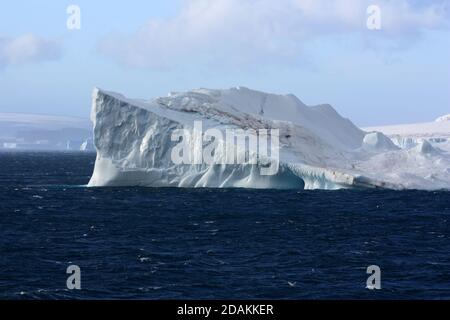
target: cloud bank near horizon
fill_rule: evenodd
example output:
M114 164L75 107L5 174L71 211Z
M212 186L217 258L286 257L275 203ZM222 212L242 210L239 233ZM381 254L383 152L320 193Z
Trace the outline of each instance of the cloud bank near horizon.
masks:
M361 39L361 46L384 50L407 47L407 43L414 43L424 30L449 28L449 5L447 1L383 0L376 1L364 0L283 0L277 1L263 0L187 0L176 16L168 19L150 19L138 30L132 34L110 34L99 41L97 49L100 53L120 63L137 67L161 68L192 62L228 66L243 66L257 63L270 64L297 64L305 47L319 39L337 35L358 35ZM369 31L366 25L368 16L367 8L375 3L381 10L382 30Z

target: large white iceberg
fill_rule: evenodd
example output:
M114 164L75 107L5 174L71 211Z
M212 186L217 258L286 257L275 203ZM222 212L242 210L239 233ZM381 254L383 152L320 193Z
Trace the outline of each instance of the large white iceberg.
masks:
M408 148L400 148L387 136L379 132L366 132L357 127L350 121L342 117L329 105L307 106L293 95L275 95L239 87L226 90L199 89L181 93L172 93L167 96L148 101L127 99L120 94L94 89L91 118L94 125L94 144L97 150L97 158L89 186L205 187L332 189L359 187L438 189L450 188L450 148L447 143L441 143L441 147L427 141L420 146L415 144ZM263 175L260 170L268 164L262 162L243 164L175 164L171 155L177 143L171 139L174 129L192 129L199 120L205 129L214 128L225 132L226 128L264 130L279 129L279 169L275 175ZM199 146L192 142L194 148L203 147L202 142Z

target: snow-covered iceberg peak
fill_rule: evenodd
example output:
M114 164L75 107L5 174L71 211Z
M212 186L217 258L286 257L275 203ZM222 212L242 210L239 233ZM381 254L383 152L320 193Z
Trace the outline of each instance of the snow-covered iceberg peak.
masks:
M94 144L97 150L97 158L89 186L207 187L333 189L355 187L410 188L434 188L428 177L439 180L437 188L450 186L448 155L442 152L428 153L419 159L418 153L409 155L393 145L392 141L381 133L368 134L355 126L351 121L342 117L329 105L307 106L292 94L280 95L261 92L242 87L223 90L199 89L180 93L174 92L166 96L147 101L129 99L119 94L98 89L94 89L91 118L94 124ZM213 163L202 161L205 155L198 155L213 144L217 146L228 146L229 141L226 134L231 130L242 131L248 133L242 145L236 147L233 154L234 159L247 159L242 162L221 162ZM192 151L200 161L182 163L174 161L174 151L182 140L173 139L174 133L181 130L195 133L199 122L202 132L215 132L214 139L205 134L198 138L186 139L187 150ZM269 132L271 143L276 138L277 152L271 151L269 158L253 157L253 153L247 147L251 141L260 141L260 132ZM412 159L407 168L404 158L418 158L422 167L439 160L438 172L420 172L416 175L411 168L416 165L416 160ZM275 160L278 169L269 175L262 173ZM215 158L220 158L222 148L213 152ZM375 170L380 163L386 164Z
M392 141L392 140L380 132L372 132L367 134L366 134L363 140L363 148L369 151L385 151L394 150L398 149Z
M449 121L450 123L450 114L449 114L442 116L436 119L435 122L442 122Z

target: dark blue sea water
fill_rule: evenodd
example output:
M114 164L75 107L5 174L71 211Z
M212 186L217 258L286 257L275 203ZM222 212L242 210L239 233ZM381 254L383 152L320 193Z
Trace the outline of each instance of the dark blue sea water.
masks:
M450 298L450 192L390 191L299 191L123 188L85 188L93 168L95 155L76 153L24 153L0 153L0 299L51 299L55 298L194 299L216 298L243 299L321 299L350 298L363 299ZM66 286L66 268L73 263L81 268L81 290L69 291ZM377 264L381 269L381 290L373 291L366 289L366 267Z

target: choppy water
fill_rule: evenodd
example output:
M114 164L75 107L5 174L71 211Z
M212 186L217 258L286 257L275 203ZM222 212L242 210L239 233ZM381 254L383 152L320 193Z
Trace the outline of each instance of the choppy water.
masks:
M278 299L357 298L386 298L390 299L417 298L450 298L450 192L390 191L301 191L120 188L87 188L80 186L86 184L92 171L95 155L75 153L25 153L0 153L0 298L14 299L45 298L138 298L142 299L179 298L274 298ZM366 267L374 264L380 266L382 290L377 291L366 290ZM66 287L66 267L76 263L81 269L81 290L69 291Z

